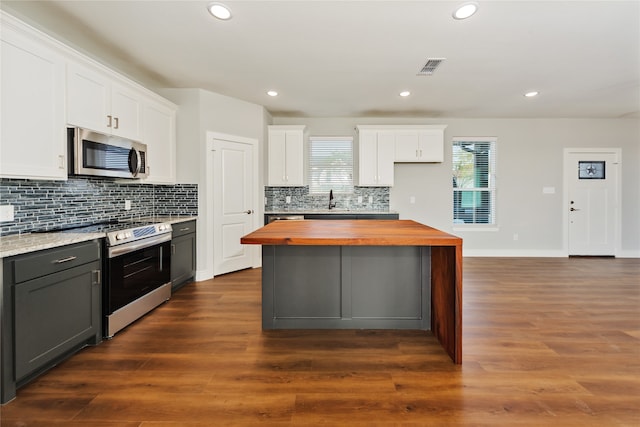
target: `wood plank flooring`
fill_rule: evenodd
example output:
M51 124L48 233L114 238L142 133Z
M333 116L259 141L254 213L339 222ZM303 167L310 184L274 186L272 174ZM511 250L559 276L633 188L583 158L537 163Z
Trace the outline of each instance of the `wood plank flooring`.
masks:
M463 336L463 365L454 365L430 333L408 331L261 331L260 270L247 270L188 285L176 293L171 300L98 347L86 348L18 391L18 398L0 408L1 426L195 427L264 425L275 426L325 425L359 426L640 426L640 260L587 258L530 259L522 258L465 258L464 263Z

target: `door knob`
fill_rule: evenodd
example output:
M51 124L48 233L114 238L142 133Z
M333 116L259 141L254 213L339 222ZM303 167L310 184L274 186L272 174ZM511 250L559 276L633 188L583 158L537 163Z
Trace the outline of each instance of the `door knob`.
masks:
M570 211L574 212L572 211L578 211L581 209L577 209L572 207L571 206Z
M253 210L248 210L244 213L248 214L252 214L253 212Z

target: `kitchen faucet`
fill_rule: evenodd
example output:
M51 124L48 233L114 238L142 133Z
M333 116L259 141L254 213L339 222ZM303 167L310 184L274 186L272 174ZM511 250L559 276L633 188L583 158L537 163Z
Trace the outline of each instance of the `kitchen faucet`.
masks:
M334 191L330 190L329 199L329 205L328 209L330 210L335 207L336 207L336 203L334 202L332 202L334 198L333 196L333 192Z

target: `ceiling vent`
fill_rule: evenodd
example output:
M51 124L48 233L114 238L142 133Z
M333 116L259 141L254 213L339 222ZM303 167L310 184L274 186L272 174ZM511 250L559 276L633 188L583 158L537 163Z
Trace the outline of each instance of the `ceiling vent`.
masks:
M419 71L418 75L432 75L438 67L445 59L446 58L431 58L427 60L427 61L420 71Z

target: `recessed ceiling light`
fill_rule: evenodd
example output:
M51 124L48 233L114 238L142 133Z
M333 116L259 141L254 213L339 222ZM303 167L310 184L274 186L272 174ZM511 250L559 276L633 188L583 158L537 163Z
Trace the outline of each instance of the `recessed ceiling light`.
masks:
M272 96L270 97L274 97L278 95L278 92L274 90L269 90L268 92L267 90L267 95Z
M399 96L403 97L407 97L411 94L410 91L403 91L399 93Z
M232 14L230 9L226 6L220 3L209 3L208 8L210 14L219 19L223 20L227 20L231 19Z
M478 9L478 3L474 2L466 2L457 7L454 11L452 15L454 19L461 20L466 19L475 14Z
M526 93L525 92L524 96L527 97L531 98L536 96L540 93L536 91L531 91Z

